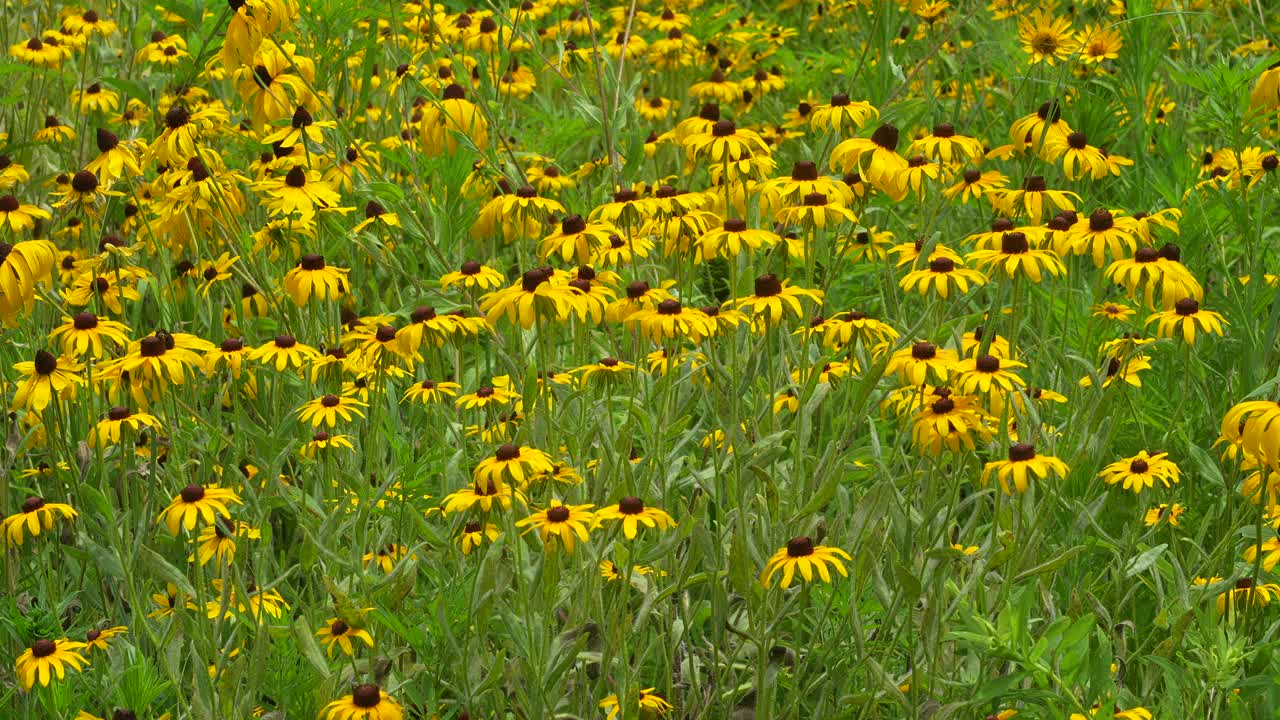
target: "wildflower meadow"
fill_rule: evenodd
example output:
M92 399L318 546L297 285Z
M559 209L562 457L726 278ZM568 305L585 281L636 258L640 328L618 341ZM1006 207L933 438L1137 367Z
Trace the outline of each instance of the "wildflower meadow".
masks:
M717 719L1237 720L1280 717L1280 109L1280 10L1269 0L784 0L768 4L703 0L484 0L475 4L322 0L2 0L0 87L0 720L598 720Z

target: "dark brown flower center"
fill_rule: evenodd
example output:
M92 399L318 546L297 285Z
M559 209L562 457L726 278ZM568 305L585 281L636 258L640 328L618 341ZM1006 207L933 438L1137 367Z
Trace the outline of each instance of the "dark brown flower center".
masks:
M1001 252L1004 254L1021 254L1029 251L1029 243L1024 233L1016 231L1003 233L1001 244Z
M818 177L818 172L816 164L810 161L802 161L794 164L792 174L792 179L796 181L815 181Z
M23 513L31 513L37 511L45 505L44 498L33 496L27 498L22 505L21 509Z
M1000 361L997 357L987 354L976 359L975 364L976 369L980 372L987 373L997 373L1000 369Z
M181 490L180 497L183 502L189 504L198 502L205 497L205 491L200 485L194 484L190 484Z
M95 192L98 187L99 183L97 176L91 171L87 170L80 170L72 177L71 184L74 191L83 194L87 194Z
M955 409L955 401L949 397L942 397L941 399L934 401L931 405L931 411L935 414L940 415L944 415L951 412Z
M657 309L657 313L664 315L679 315L682 310L682 306L679 301L672 299L667 299L659 303Z
M754 295L757 297L773 297L782 293L783 287L781 281L777 278L775 274L769 273L757 277L754 283Z
M280 335L275 338L274 343L278 349L289 349L297 345L297 339L290 335Z
M562 523L567 521L570 517L570 510L566 506L560 505L547 509L546 514L547 520L554 523Z
M47 657L54 654L57 650L57 646L55 641L47 639L39 639L31 646L31 650L34 657L39 658Z
M948 257L939 257L930 260L929 265L930 272L937 273L949 273L955 270L955 264L954 260Z
M190 112L183 106L179 104L171 107L166 113L164 119L165 125L171 129L178 129L186 125L190 119Z
M1010 446L1008 453L1008 460L1011 462L1024 462L1032 460L1037 455L1033 445L1026 443L1017 443Z
M637 515L643 513L645 507L643 502L640 498L633 496L626 496L619 501L619 512L629 515Z
M1142 459L1134 459L1130 464L1130 472L1136 474L1142 474L1148 472L1149 468L1149 465L1147 461Z
M331 394L323 396L320 403L323 407L330 408L340 405L341 400L338 396Z
M928 342L917 342L912 347L911 353L913 358L917 360L930 360L937 356L937 346Z
M883 124L871 136L872 142L878 146L887 150L895 151L899 141L899 130L895 126L888 124Z
M373 708L379 705L381 698L380 689L376 686L365 683L354 688L352 695L352 701L355 706L362 708Z
M1195 315L1200 309L1199 303L1193 298L1183 298L1175 303L1174 309L1176 314L1180 316L1188 316Z
M1047 186L1043 176L1028 176L1024 182L1024 190L1028 192L1043 192L1047 190Z
M786 548L788 556L793 558L806 557L814 554L814 546L812 540L807 536L799 536L789 541Z
M305 172L301 166L295 166L287 174L285 180L286 185L293 188L301 188L305 186L307 181Z
M1114 225L1114 218L1111 212L1103 208L1099 208L1092 213L1089 218L1089 222L1090 230L1094 232L1102 232L1111 229Z
M496 459L501 462L507 462L512 461L518 458L520 454L520 448L512 444L504 444L498 448L495 454Z

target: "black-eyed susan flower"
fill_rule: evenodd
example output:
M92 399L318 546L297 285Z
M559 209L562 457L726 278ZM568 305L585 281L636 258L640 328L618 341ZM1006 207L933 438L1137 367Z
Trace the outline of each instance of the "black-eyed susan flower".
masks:
M486 541L491 543L495 541L501 536L501 532L497 525L490 523L483 523L476 521L470 521L464 525L456 540L464 555L468 555L482 545Z
M14 410L21 408L41 412L52 402L73 398L78 388L86 383L78 374L82 368L70 358L66 356L55 357L46 351L41 350L36 352L33 360L16 363L13 367L14 371L24 378L17 385L11 406Z
M330 618L315 634L318 640L325 648L328 656L332 658L335 648L340 649L347 657L355 654L355 641L363 642L369 649L374 647L373 639L369 632L363 628L353 627L341 618Z
M656 692L654 687L641 689L637 701L637 705L642 715L664 717L675 707L660 694ZM608 696L599 702L599 707L606 712L606 720L615 720L623 711L621 703L616 693Z
M42 497L32 496L24 501L18 513L0 520L0 531L9 545L23 546L26 536L36 537L44 531L52 530L56 519L74 520L79 513L68 504L46 502Z
M1048 206L1060 210L1075 210L1072 198L1078 201L1080 196L1073 192L1048 188L1043 176L1028 176L1020 189L1008 189L992 190L987 196L997 210L1003 214L1011 217L1025 214L1033 224L1039 225Z
M967 204L970 200L977 201L985 199L992 192L1006 189L1008 182L1008 177L997 170L988 170L984 171L976 168L968 168L959 174L959 182L944 190L943 195L949 200L959 199L962 204Z
M478 262L469 261L462 264L458 271L447 273L440 278L441 290L456 286L468 289L475 288L486 290L500 287L504 279L499 272Z
M1177 465L1169 459L1166 452L1149 453L1143 449L1137 455L1114 462L1106 466L1098 474L1108 485L1120 484L1123 490L1131 491L1139 495L1145 488L1152 488L1157 480L1166 488L1178 483L1181 478L1181 472Z
M518 283L509 287L491 292L482 297L480 307L491 324L502 316L526 329L532 327L539 318L556 320L566 318L571 310L571 295L567 285L558 285L551 282L553 274L549 268L535 268L524 273Z
M117 406L109 410L106 417L95 425L89 437L89 447L104 447L119 444L125 435L126 427L131 435L139 434L145 427L157 432L161 429L161 421L155 416L145 412L132 412L129 408Z
M987 418L971 397L952 394L948 387L938 387L924 397L924 406L911 418L913 446L930 455L938 455L945 449L955 453L976 449L975 439L986 441L992 439ZM910 389L916 398L920 396L919 390Z
M410 553L408 547L392 543L381 545L377 550L365 553L362 558L365 568L374 565L385 574L390 574L401 560L408 559L416 560L417 556Z
M581 264L589 263L596 257L600 250L611 245L611 238L618 235L618 229L606 222L593 221L589 223L577 214L566 217L561 223L559 231L545 237L539 244L539 254L543 261L554 255L558 255L566 262L572 261Z
M15 663L15 673L24 690L30 690L38 682L41 687L47 687L52 680L65 678L67 669L79 672L90 664L81 652L87 648L85 644L64 638L59 640L40 639L24 650Z
M987 277L977 270L962 267L951 257L943 255L931 258L927 266L910 272L899 281L899 286L905 291L917 291L923 296L932 291L943 299L947 299L951 293L952 284L961 293L968 293L971 287L978 287L986 283Z
M737 128L733 121L722 119L714 122L706 132L690 135L682 141L690 159L702 159L713 164L740 160L746 157L768 157L771 149L755 131Z
M1184 298L1177 301L1171 309L1156 313L1147 319L1146 324L1157 323L1157 335L1162 338L1180 337L1189 346L1195 342L1197 329L1204 333L1222 336L1226 322L1219 313L1202 309L1194 298Z
M303 306L312 298L319 300L337 300L345 294L349 286L348 274L350 269L326 265L324 258L316 253L303 256L297 265L286 273L283 283L285 290L298 306Z
M1066 275L1066 268L1056 253L1051 250L1032 246L1025 233L1017 231L1003 233L998 249L981 249L973 251L966 256L969 262L988 271L994 270L1001 275L1011 279L1023 274L1033 282L1040 283L1045 272L1055 276Z
M520 395L505 387L482 386L472 393L465 394L457 398L455 405L460 409L482 409L491 405L496 406L504 406L519 399Z
M1121 303L1110 302L1095 304L1091 309L1091 316L1119 322L1123 322L1127 321L1135 315L1135 311L1131 308Z
M628 540L636 538L639 525L665 530L675 526L675 521L663 510L645 505L640 498L633 496L626 496L615 505L608 505L596 511L595 516L597 521L617 520L622 522L624 535Z
M1037 454L1035 447L1027 443L1015 443L1009 447L1007 459L985 463L980 482L986 486L994 473L1004 494L1022 493L1026 492L1033 477L1044 481L1052 474L1063 480L1068 474L1068 466L1056 457Z
M129 328L123 324L115 321L98 317L92 313L84 312L73 317L63 317L63 323L50 332L49 339L59 343L64 354L76 358L89 354L96 360L104 357L108 344L119 348L129 345Z
M511 482L518 486L523 486L539 473L551 472L554 468L554 464L546 453L535 448L510 444L504 444L497 449L494 455L486 458L477 464L473 472L473 477L477 486L490 484L499 486L506 482Z
M457 152L463 138L469 146L482 149L488 145L489 127L483 112L466 97L464 89L455 83L444 88L439 101L426 103L418 127L418 136L423 152L429 156L449 155Z
M1217 610L1220 614L1241 613L1250 608L1263 608L1275 601L1280 601L1280 584L1270 583L1255 584L1251 578L1240 578L1225 591L1218 595L1216 601ZM1212 578L1195 578L1193 585L1206 586L1222 583L1222 578L1214 577Z
M159 520L164 523L170 534L177 536L180 527L190 532L196 527L198 521L202 519L206 525L215 522L217 516L230 519L229 504L242 504L240 497L232 490L215 486L206 487L192 483L182 489L160 515Z
M260 588L252 579L246 583L242 594L236 586L226 584L220 579L215 579L210 582L216 599L206 602L205 615L207 619L212 620L220 616L224 620L229 620L238 613L255 622L259 621L265 615L279 620L290 607L278 590Z
M903 382L918 387L927 382L945 383L958 362L956 351L938 347L928 341L921 341L897 351L892 355L885 369L885 375L897 374ZM877 347L888 348L887 341Z
M1130 217L1116 215L1104 208L1098 208L1086 218L1081 218L1069 231L1067 237L1071 245L1072 252L1077 255L1090 255L1096 267L1101 268L1105 265L1108 255L1114 260L1123 259L1137 250L1136 231L1136 222Z
M780 587L785 589L790 586L797 572L807 582L813 581L815 573L823 582L830 583L832 579L828 566L834 567L842 576L847 577L848 573L842 560L852 561L851 555L837 547L815 545L808 536L799 536L791 540L768 559L760 577L761 584L767 588L771 586L774 577L780 570L782 574Z
M85 642L86 649L90 651L95 650L107 651L112 640L127 633L129 629L125 626L116 626L100 629L95 628L87 631Z
M188 558L188 563L198 560L202 566L216 559L219 566L225 566L234 560L237 549L237 538L255 540L260 539L262 531L243 521L232 521L225 518L219 518L203 527L197 539L197 551Z
M320 357L320 353L315 348L299 342L292 335L278 335L271 342L263 344L249 353L249 360L268 366L274 366L276 370L282 372L289 368L300 371L311 361Z
M1061 161L1064 174L1069 181L1084 178L1099 179L1107 177L1110 173L1107 157L1099 148L1089 145L1084 133L1076 131L1069 134L1064 138L1055 135L1053 139L1045 142L1044 153L1050 162Z
M791 285L789 281L779 280L776 275L769 273L756 278L752 295L727 302L726 305L732 305L739 309L746 309L752 318L753 326L759 328L776 325L788 314L796 318L804 317L800 298L806 298L821 305L823 298L822 290L809 289Z
M868 138L855 137L843 141L833 149L830 158L831 167L841 172L851 172L856 171L882 191L890 185L899 173L907 167L907 161L896 152L899 141L899 129L893 125L885 124L880 127Z
M852 101L847 93L838 93L831 96L829 103L812 106L807 113L808 123L813 129L833 131L837 136L862 128L870 121L879 118L879 111L867 101Z
M10 46L8 51L9 55L20 61L38 67L58 68L64 60L69 59L72 55L72 48L51 36L44 37L31 37L28 41L16 43Z
M1150 357L1144 355L1135 355L1127 358L1113 357L1109 358L1102 370L1104 388L1109 388L1116 382L1121 382L1136 387L1142 387L1141 372L1151 369ZM1079 382L1081 387L1091 387L1093 383L1092 376L1087 376Z
M496 506L500 509L510 509L514 499L524 503L525 499L520 491L501 481L491 477L483 480L477 480L463 489L454 492L443 498L442 511L447 514L465 511L477 506L484 512L489 512Z
M527 527L526 533L536 530L546 549L552 551L559 543L569 555L575 551L575 536L579 542L588 542L589 533L595 522L595 515L591 512L592 504L572 505L565 505L556 499L552 499L547 508L516 522L516 527Z
M674 338L683 337L698 342L714 333L715 329L712 320L698 310L686 308L676 299L665 299L652 308L642 308L627 316L624 321L625 326L638 328L641 335L661 344Z
M1163 522L1175 527L1180 526L1181 520L1181 516L1185 513L1186 509L1183 505L1175 503L1172 504L1162 503L1147 510L1144 516L1144 524L1148 527L1153 527Z
M295 411L300 421L304 423L310 423L314 428L323 424L329 427L335 427L339 419L345 422L351 422L354 416L365 417L361 408L368 405L350 396L329 394L309 401Z
M977 161L983 157L984 151L981 142L974 138L957 134L953 125L947 122L935 126L931 133L914 141L908 149L908 153L919 152L926 158L938 160L947 165L969 161Z
M1017 368L1026 367L1025 363L989 354L973 358L966 358L958 361L952 370L956 375L955 390L964 394L990 393L994 391L1002 393L1013 392L1016 388L1025 387L1025 381L1013 371Z
M441 403L448 398L454 397L460 389L460 384L448 381L435 381L428 379L413 384L405 393L401 401L414 401L426 404L436 404Z
M33 228L38 221L48 221L52 219L52 215L47 211L35 205L25 204L13 195L0 196L0 229L8 228L15 235Z

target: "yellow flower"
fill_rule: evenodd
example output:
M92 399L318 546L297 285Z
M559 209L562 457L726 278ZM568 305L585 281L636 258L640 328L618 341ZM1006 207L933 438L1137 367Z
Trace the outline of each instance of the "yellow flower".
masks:
M554 549L557 538L568 554L572 554L575 549L575 534L580 542L587 542L590 528L594 526L595 516L590 510L591 504L566 506L556 499L552 499L546 510L536 512L528 517L516 522L516 527L529 527L526 533L533 530L537 531L547 550Z
M188 485L177 495L160 515L159 520L164 523L171 534L177 536L180 527L184 527L189 533L201 518L205 524L212 524L218 515L224 518L231 518L227 504L243 504L236 492L229 489L212 486L206 488L194 483Z
M650 714L664 717L675 707L661 695L656 693L654 687L641 689L637 702L639 708L642 714ZM607 711L606 720L614 720L622 711L621 704L616 694L611 694L599 702L599 707Z
M296 410L300 421L304 423L310 422L313 427L317 427L323 424L329 427L333 427L337 424L339 417L346 422L351 422L354 416L365 417L361 407L367 407L367 403L362 402L346 395L341 396L329 394L322 397L309 401Z
M646 506L640 498L633 496L626 496L615 505L609 505L595 512L596 523L606 520L622 520L624 535L629 540L635 539L639 525L665 530L675 526L675 521L665 512L660 509Z
M355 687L352 693L329 703L321 710L320 715L323 720L404 720L404 709L384 691L373 685L363 684Z
M1195 343L1197 327L1205 333L1223 335L1223 326L1227 324L1219 313L1201 309L1199 303L1193 298L1184 298L1177 301L1171 309L1154 314L1147 319L1146 324L1157 323L1157 335L1162 338L1170 338L1178 334L1187 345Z
M799 536L789 541L786 546L780 549L768 560L760 578L761 584L767 588L771 586L774 575L780 570L782 571L781 588L786 589L791 585L797 570L806 582L812 582L815 569L822 582L830 583L833 579L827 565L833 566L842 576L848 577L848 573L841 559L853 560L847 552L837 547L815 546L808 536Z
M79 652L87 647L84 643L72 641L66 638L57 640L39 639L25 650L18 658L15 665L15 672L24 690L30 690L37 681L43 687L47 687L52 679L64 679L67 667L78 672L88 665L88 660Z
M60 503L48 503L42 498L34 496L26 498L19 513L5 518L0 523L0 531L9 545L21 546L24 542L24 532L34 538L44 531L52 530L55 520L59 517L71 521L79 514L71 506Z
M351 626L341 618L330 618L315 634L320 643L324 645L328 656L332 658L335 647L340 648L345 655L352 656L355 651L353 640L363 641L370 648L374 647L372 636L365 629Z
M1031 477L1045 480L1051 472L1063 480L1068 473L1068 466L1057 457L1038 455L1033 445L1025 443L1016 443L1010 446L1007 459L985 463L980 482L985 486L990 481L991 475L995 474L1005 495L1010 495L1016 490L1019 494L1027 491Z

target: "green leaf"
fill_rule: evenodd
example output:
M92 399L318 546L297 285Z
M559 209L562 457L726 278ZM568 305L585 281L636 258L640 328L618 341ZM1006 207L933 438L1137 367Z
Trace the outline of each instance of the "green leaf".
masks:
M183 593L189 596L195 596L195 589L183 572L149 547L143 545L138 548L138 558L141 562L143 568L151 570L163 580L173 584Z
M305 625L304 618L298 618L293 623L291 627L295 639L299 648L307 659L326 680L331 676L328 662L323 652L315 638L311 629Z
M1129 578L1148 570L1164 552L1168 547L1167 543L1162 543L1143 552L1133 558L1126 564L1125 577Z

